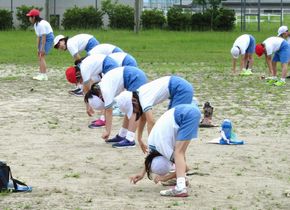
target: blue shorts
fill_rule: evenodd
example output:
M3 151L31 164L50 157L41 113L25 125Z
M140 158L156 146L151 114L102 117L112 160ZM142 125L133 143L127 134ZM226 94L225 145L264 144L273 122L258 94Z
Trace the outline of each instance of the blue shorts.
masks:
M282 42L279 50L275 53L273 58L272 61L275 62L281 62L283 64L288 63L289 59L289 53L290 49L289 48L289 43L288 45L287 41L283 40L283 42Z
M168 108L169 109L181 104L190 104L192 103L192 99L194 94L194 90L192 85L186 80L180 77L176 76L171 76L169 83L169 84L170 102Z
M87 53L92 49L99 44L99 41L95 40L97 39L93 37L90 39L89 40L86 46L85 50Z
M53 46L54 36L55 35L51 32L52 33L46 34L46 40L44 49L45 51L46 56L49 53ZM38 49L39 52L42 46L42 37L38 37L40 38Z
M109 71L115 68L119 67L117 62L115 60L108 56L107 55L103 61L102 72L104 74L105 74Z
M123 52L123 50L118 47L115 47L113 51L111 52L114 53L119 52Z
M123 77L124 81L124 88L129 91L135 91L141 86L147 83L147 78L144 72L138 68L137 67L125 66L124 69Z
M198 134L199 124L201 116L201 113L199 109L196 105L190 104L183 104L175 107L174 114L174 118L176 123L179 127L177 134L176 141L190 140L194 138L197 138Z
M255 39L252 35L248 35L250 36L250 42L248 48L246 49L246 53L251 54L253 54L255 52L255 48L256 44Z
M132 66L137 67L137 63L134 57L128 54L129 55L126 55L122 63L122 66Z

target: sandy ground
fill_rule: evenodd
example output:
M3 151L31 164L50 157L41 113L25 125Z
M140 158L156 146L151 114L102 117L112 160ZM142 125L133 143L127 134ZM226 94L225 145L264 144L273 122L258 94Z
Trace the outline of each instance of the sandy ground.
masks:
M129 184L128 176L138 173L145 158L139 147L128 149L113 149L101 139L102 129L89 129L87 126L92 119L86 115L82 98L68 95L67 91L72 88L64 79L64 69L50 69L48 82L38 82L31 79L37 67L8 65L0 64L0 70L0 160L4 160L11 166L14 177L32 186L34 190L30 193L0 194L0 209L135 209L286 209L290 209L290 198L284 194L290 190L290 101L289 80L286 87L280 88L270 87L258 79L258 74L246 79L217 72L214 76L208 68L199 63L198 70L184 76L194 84L201 107L204 102L209 100L215 108L214 117L215 124L220 124L224 118L230 118L233 122L237 136L247 142L242 146L226 146L205 144L210 140L219 136L218 128L206 128L200 129L198 140L192 142L187 152L187 161L194 175L188 177L190 181L190 198L165 198L159 196L159 191L166 188L160 184L156 185L146 178L136 185ZM121 124L121 117L114 117L112 136L116 134ZM166 103L155 107L156 118L166 110ZM151 79L160 76L148 71ZM190 64L185 69L197 68L195 64ZM149 64L143 68L151 69Z

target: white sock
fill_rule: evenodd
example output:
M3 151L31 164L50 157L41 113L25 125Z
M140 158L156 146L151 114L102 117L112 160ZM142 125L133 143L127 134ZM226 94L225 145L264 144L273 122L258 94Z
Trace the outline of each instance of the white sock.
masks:
M272 79L277 79L277 76L272 76Z
M128 130L122 127L121 128L119 131L118 135L121 137L126 137L126 135L128 131Z
M186 188L186 182L185 177L178 177L176 183L176 189L179 190L184 190L182 189Z
M126 139L130 141L134 141L135 136L135 132L128 131L126 135Z
M102 114L99 118L100 120L105 121L105 116L103 115Z
M280 80L285 82L285 78L280 78L282 79Z
M81 84L77 84L77 87L81 89L83 88L83 85Z

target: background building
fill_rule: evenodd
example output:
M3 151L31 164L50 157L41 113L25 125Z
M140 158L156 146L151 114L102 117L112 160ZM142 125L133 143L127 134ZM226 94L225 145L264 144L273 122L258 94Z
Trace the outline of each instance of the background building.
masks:
M280 13L282 9L283 13L290 13L290 0L260 0L260 10L261 14L271 14ZM223 0L222 2L222 6L226 8L233 9L238 15L241 11L241 3L245 5L247 14L248 13L257 13L258 8L259 4L259 0Z

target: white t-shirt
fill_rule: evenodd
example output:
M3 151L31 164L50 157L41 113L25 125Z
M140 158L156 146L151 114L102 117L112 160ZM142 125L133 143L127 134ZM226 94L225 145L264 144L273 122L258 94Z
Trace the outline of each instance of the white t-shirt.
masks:
M113 53L113 50L117 47L111 44L99 44L89 51L89 53L90 55L98 53L96 54L102 54L109 55Z
M120 67L113 69L108 72L105 74L104 75L100 83L99 84L102 94L104 101L104 105L106 109L112 107L114 102L114 97L118 95L123 91L124 91L124 78L123 80L124 67Z
M151 145L155 147L157 151L169 160L171 160L171 157L173 154L176 142L177 130L178 132L179 127L175 122L174 114L175 108L172 108L164 113L157 121L151 131L148 138L148 143L149 147ZM174 129L169 129L169 128L173 128Z
M282 37L270 37L266 39L263 43L265 46L266 51L267 55L271 55L276 52L280 49L281 45L284 40Z
M83 83L86 83L91 80L95 82L101 81L100 80L100 74L102 73L103 67L103 62L106 57L106 55L102 54L95 54L87 57L81 62L80 67Z
M116 52L118 53L113 53L109 54L109 58L110 57L115 60L118 64L120 66L122 66L123 62L125 58L128 54L124 52Z
M51 25L45 20L40 20L42 21L38 22L37 26L35 22L34 26L35 32L38 37L42 37L40 36L45 35L53 32Z
M145 112L151 109L152 107L153 106L162 102L170 97L169 89L168 87L171 76L165 76L150 82L143 85L137 89L139 97L139 99L143 112Z
M248 34L244 34L244 35L239 36L235 41L233 45L233 47L238 46L240 48L241 54L242 55L244 55L246 51L249 46L250 42L250 36Z
M88 43L88 41L94 36L87 34L79 34L77 35L72 37L67 40L67 49L73 57L74 56L76 55L76 54L81 52L84 51Z

